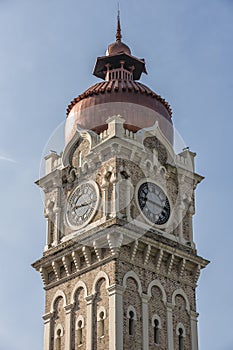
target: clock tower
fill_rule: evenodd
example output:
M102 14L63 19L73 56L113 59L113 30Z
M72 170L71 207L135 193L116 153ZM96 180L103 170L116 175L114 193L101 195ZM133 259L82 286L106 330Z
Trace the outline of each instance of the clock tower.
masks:
M201 269L209 262L198 255L193 237L193 216L195 212L195 189L203 178L195 172L194 165L195 154L187 148L178 154L174 150L174 132L171 107L164 99L139 81L142 74L146 72L145 61L133 56L129 47L122 41L119 15L116 41L109 45L105 56L98 57L94 69L94 75L102 80L91 87L72 101L68 107L65 131L65 146L61 155L52 153L45 157L45 175L37 181L45 196L45 216L47 224L47 238L43 256L32 265L41 274L46 295L44 321L44 350L149 350L153 349L168 350L198 350L196 288Z

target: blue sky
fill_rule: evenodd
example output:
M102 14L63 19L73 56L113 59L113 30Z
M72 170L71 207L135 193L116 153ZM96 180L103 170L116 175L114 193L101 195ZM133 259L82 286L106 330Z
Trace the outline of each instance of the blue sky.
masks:
M0 0L0 103L1 117L0 140L0 165L1 169L0 196L1 283L0 300L0 350L43 350L43 324L41 318L44 306L44 298L40 276L30 267L31 263L41 256L45 240L45 223L43 217L43 205L39 191L34 184L39 175L39 166L44 146L56 127L65 120L65 110L70 101L97 80L91 73L97 56L103 55L108 44L114 40L117 2L110 0L45 0ZM195 237L199 254L211 260L211 264L203 271L198 288L199 334L200 350L233 350L232 316L233 302L232 247L233 243L232 218L232 141L233 57L233 0L143 0L121 0L123 39L131 48L134 55L146 59L148 74L141 80L168 100L172 106L174 124L191 150L197 152L196 171L207 178L197 189L195 225Z

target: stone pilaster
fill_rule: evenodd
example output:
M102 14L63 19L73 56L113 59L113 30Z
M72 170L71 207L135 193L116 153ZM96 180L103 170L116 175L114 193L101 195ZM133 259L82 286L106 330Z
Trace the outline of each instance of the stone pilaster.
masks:
M168 350L174 350L174 346L173 331L173 321L172 316L173 308L171 303L167 303L167 332Z
M73 304L71 304L66 306L65 307L65 311L66 315L65 322L65 350L71 350L71 345L72 331L71 322L72 318L72 314Z
M123 350L123 294L124 288L121 286L117 285L113 285L108 288L109 298L109 350Z
M87 310L87 320L86 327L87 331L86 334L86 350L93 350L93 304L94 296L93 294L86 296Z
M150 298L147 294L143 294L142 292L141 296L142 304L142 323L143 335L142 333L143 341L143 350L148 350L149 348L149 341L148 343L149 335L148 318L149 318L148 313L148 302Z
M53 313L48 313L43 316L44 324L44 350L51 350L51 326L53 317Z

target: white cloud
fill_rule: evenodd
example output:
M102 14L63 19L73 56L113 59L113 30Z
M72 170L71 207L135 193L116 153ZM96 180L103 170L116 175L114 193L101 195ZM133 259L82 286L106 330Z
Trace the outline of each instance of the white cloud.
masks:
M3 161L7 161L12 163L16 163L18 162L13 159L5 156L0 155L0 161L3 160Z

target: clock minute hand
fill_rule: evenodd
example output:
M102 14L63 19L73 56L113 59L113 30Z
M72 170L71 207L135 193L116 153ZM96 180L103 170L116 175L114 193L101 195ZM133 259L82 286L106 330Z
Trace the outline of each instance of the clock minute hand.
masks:
M155 205L160 208L163 209L165 209L163 208L165 207L160 204L147 198L147 200L146 201L151 203L151 204Z
M80 207L84 207L92 203L92 201L88 201L90 202L85 202L81 204L76 206L75 209L82 208Z

